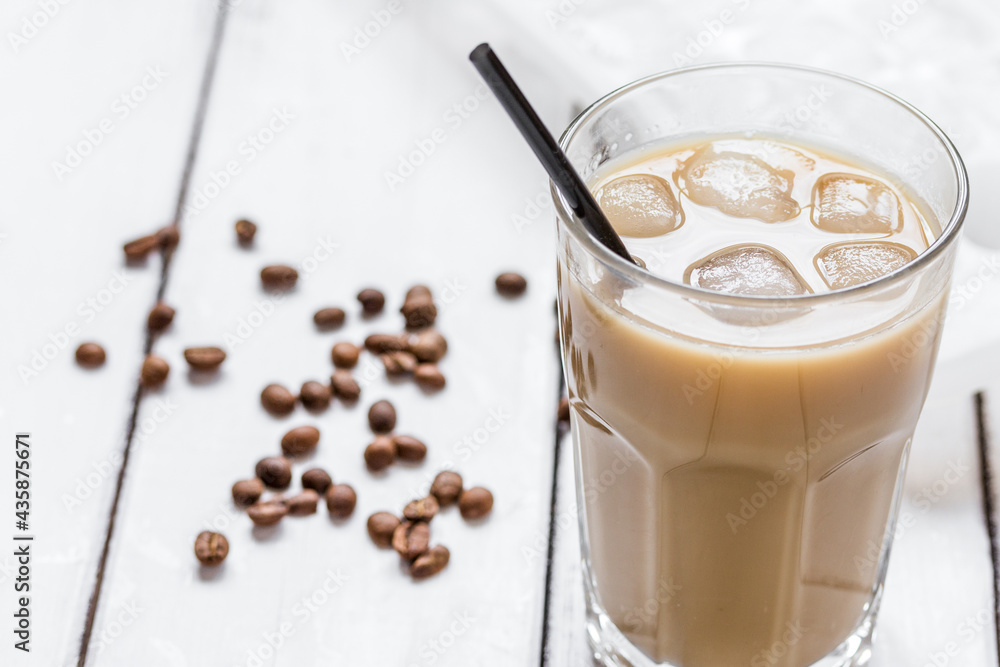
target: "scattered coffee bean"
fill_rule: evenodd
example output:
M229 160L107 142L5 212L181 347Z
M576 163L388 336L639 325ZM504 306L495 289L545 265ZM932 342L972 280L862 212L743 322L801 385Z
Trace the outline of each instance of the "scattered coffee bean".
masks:
M434 325L437 313L437 309L429 292L425 293L420 292L414 293L412 288L400 310L403 315L408 329L420 329Z
M367 446L364 452L364 458L367 466L371 471L376 472L383 470L394 462L397 455L396 446L392 438L385 436L377 436L372 443Z
M433 296L430 290L426 285L416 284L408 290L405 296L405 301L415 300L422 298L429 298Z
M252 244L257 230L256 224L246 219L240 219L235 224L235 228L238 241L241 245L246 246Z
M305 408L312 411L322 411L328 408L330 404L332 396L330 387L319 382L315 381L307 381L301 386L299 398Z
M392 438L395 446L397 458L409 462L417 462L421 461L426 457L427 451L427 446L421 441L411 436L401 435L397 435Z
M310 453L316 448L320 438L320 433L317 428L310 426L301 426L289 430L281 439L281 448L284 455L290 457L299 456Z
M283 501L287 509L289 515L296 516L301 516L310 515L316 513L319 499L319 493L312 489L305 489L301 492Z
M437 545L432 547L425 553L416 558L411 566L410 571L411 576L417 579L423 579L434 575L438 573L446 567L450 559L450 553L448 549L442 545Z
M348 403L356 401L359 397L361 392L360 386L349 371L344 369L337 369L331 377L331 385L332 393L343 401Z
M381 355L381 359L385 368L386 374L390 377L400 377L413 374L417 367L417 362L416 357L408 352L402 351L395 351Z
M527 290L527 281L523 276L517 273L509 272L499 274L495 281L496 289L498 293L506 297L516 297L521 295Z
M159 241L155 235L147 235L126 243L123 248L127 260L131 261L135 261L143 259L153 250L158 247Z
M383 354L394 351L405 350L407 343L406 335L380 334L376 333L368 336L365 340L364 344L366 349L374 354Z
M328 489L325 495L327 507L330 515L335 518L344 519L350 516L354 511L357 501L357 496L353 488L346 484L333 484Z
M265 489L264 483L258 478L238 481L232 486L232 495L234 503L239 507L247 507L257 502L262 495Z
M389 548L392 544L393 534L395 530L400 524L400 520L394 515L388 512L383 511L374 513L368 518L367 525L368 533L374 544L381 548Z
M483 517L490 513L493 505L493 497L490 491L481 487L474 487L469 489L464 490L459 497L459 507L462 517L466 519L478 519Z
M294 268L284 265L272 265L262 269L260 273L262 284L265 290L270 291L286 291L292 289L296 284L298 277L298 273Z
M360 354L360 348L352 343L346 342L338 342L333 347L331 353L332 360L335 367L347 369L353 368L357 365Z
M325 493L332 483L332 478L326 471L320 468L312 468L303 473L301 479L302 487L306 489L310 489L314 490L321 495Z
M331 330L342 326L346 318L346 312L340 308L332 307L327 307L316 312L313 317L314 324L321 330Z
M290 485L292 473L289 460L280 456L273 456L264 458L258 462L255 468L255 474L267 487L281 490L286 489Z
M568 423L570 419L570 406L568 397L562 397L558 405L557 416L558 422L563 423Z
M172 250L176 248L179 243L180 237L179 226L175 223L162 228L156 232L155 236L159 247L165 250Z
M446 383L445 377L441 372L436 364L430 363L420 363L414 371L414 378L417 384L425 389L432 390L437 390L443 388Z
M168 327L172 322L175 315L175 309L163 302L158 302L149 313L147 320L147 328L154 333L162 331Z
M184 357L191 368L200 371L211 371L215 370L223 363L226 358L226 352L217 347L192 347L184 350Z
M106 360L106 353L103 347L96 343L92 342L85 342L78 347L75 354L76 360L79 365L85 368L96 368L102 366Z
M437 330L426 330L418 333L410 338L408 342L407 349L421 362L435 363L441 359L447 351L447 341Z
M385 297L381 291L371 288L367 288L358 293L357 300L361 303L364 314L370 316L376 315L383 310L385 303Z
M261 404L269 413L279 416L283 416L291 413L294 409L296 401L296 396L283 386L278 384L270 384L264 388L261 394Z
M391 403L385 400L379 400L370 407L368 414L368 419L371 430L376 433L382 434L391 432L394 428L396 424L396 413L395 409Z
M194 551L197 558L202 565L211 566L215 566L221 564L227 556L229 551L229 545L225 536L220 533L204 531L197 536L194 547Z
M403 514L406 520L415 521L425 521L430 522L438 512L440 508L438 501L432 496L427 497L411 501L404 507Z
M253 523L258 526L272 526L276 524L287 515L288 509L283 502L276 500L270 500L268 501L258 502L246 509L247 513Z
M154 388L163 384L166 380L168 376L170 368L168 363L162 358L158 356L150 354L145 358L141 368L140 380L142 385L147 388Z
M428 524L424 522L414 522L406 520L399 524L394 531L391 544L400 556L411 561L427 551L429 545L430 533Z
M451 504L456 501L462 492L463 482L461 475L452 471L441 471L435 478L430 488L430 492L438 501L441 507Z

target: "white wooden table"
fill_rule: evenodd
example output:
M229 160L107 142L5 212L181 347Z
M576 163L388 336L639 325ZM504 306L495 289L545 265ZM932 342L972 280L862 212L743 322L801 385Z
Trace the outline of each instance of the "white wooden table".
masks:
M988 406L1000 421L1000 281L997 268L1000 151L1000 6L971 0L942 3L715 0L699 3L604 0L484 2L373 0L348 5L310 0L230 0L221 14L212 0L93 0L88 3L11 0L0 11L5 32L0 61L8 101L0 107L4 137L0 174L9 186L0 202L0 339L5 344L0 419L10 466L15 432L32 433L32 653L15 652L9 630L0 651L1 665L380 665L585 665L576 527L570 519L572 459L568 439L560 449L554 510L552 501L559 367L554 341L554 244L544 176L465 58L480 40L493 43L552 129L564 127L578 106L638 76L682 64L738 59L788 60L838 70L887 86L925 110L950 132L969 163L974 195L955 288L965 296L950 316L936 378L915 443L903 511L910 519L895 548L873 664L923 667L944 651L950 665L997 666L991 568L983 510L972 394L986 388ZM359 368L364 391L359 406L275 419L259 408L259 390L272 380L292 386L329 376L331 343L399 327L401 294L416 281L433 287L451 348L442 366L450 385L437 396L387 381L368 357ZM353 518L335 526L322 511L262 533L230 505L229 486L276 449L281 433L298 424L316 424L324 434L313 462L355 486L361 498ZM376 509L397 510L447 465L496 494L494 515L480 526L468 526L452 510L434 520L434 537L451 548L453 561L441 575L416 585L403 575L393 554L375 550L365 534L364 519ZM373 478L363 467L367 404L384 396L397 404L400 431L423 438L431 449L426 463ZM159 293L179 311L174 324L152 347L174 366L166 388L137 397L137 376L146 345L145 316ZM168 268L155 255L143 266L124 266L120 246L180 215L183 241ZM231 351L220 375L206 384L191 381L180 355L183 347L229 342ZM301 266L303 278L294 293L275 305L259 287L258 270L271 262ZM223 568L203 571L191 554L194 535L211 526L227 534L232 550ZM12 619L16 570L11 547L0 547L0 617ZM508 302L494 295L492 278L508 268L526 274L531 285L525 298ZM371 284L390 296L385 315L362 322L352 296ZM81 371L72 360L76 344L91 339L106 345L109 362L98 371ZM345 305L349 323L337 333L315 332L310 315L324 305ZM237 247L231 225L240 216L256 220L261 228L252 251ZM920 496L957 464L965 472L929 505ZM0 474L0 508L12 507L12 472ZM555 538L551 568L547 566L552 522Z

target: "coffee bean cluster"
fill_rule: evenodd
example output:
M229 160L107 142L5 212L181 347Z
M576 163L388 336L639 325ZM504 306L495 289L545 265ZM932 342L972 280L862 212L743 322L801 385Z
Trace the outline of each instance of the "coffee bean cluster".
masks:
M136 263L145 260L148 255L155 250L160 250L164 252L170 251L177 247L180 239L179 227L175 222L152 233L127 242L123 247L127 262Z
M386 400L380 400L370 406L368 414L369 427L375 435L374 440L364 449L364 458L367 468L372 472L381 472L398 460L410 463L421 463L427 456L427 446L420 440L412 436L394 434L397 418L394 406Z

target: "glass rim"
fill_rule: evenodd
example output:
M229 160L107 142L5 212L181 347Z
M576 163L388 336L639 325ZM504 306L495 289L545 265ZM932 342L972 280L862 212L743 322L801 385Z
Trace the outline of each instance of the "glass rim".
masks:
M873 280L844 288L822 292L780 297L753 295L729 294L674 281L654 274L620 257L594 238L577 219L554 183L550 182L550 191L558 217L572 235L589 253L609 268L639 283L658 287L703 301L712 301L722 304L761 307L814 305L864 295L895 283L921 270L932 262L957 238L967 213L969 188L966 168L954 144L941 128L916 107L890 92L857 78L823 69L784 63L756 61L737 62L733 61L700 65L663 71L626 84L596 100L577 116L560 136L559 145L567 154L570 144L587 121L611 103L633 91L664 79L702 71L751 69L770 70L790 70L837 79L869 90L898 105L922 123L944 147L957 181L956 204L946 225L942 226L941 234L911 262Z

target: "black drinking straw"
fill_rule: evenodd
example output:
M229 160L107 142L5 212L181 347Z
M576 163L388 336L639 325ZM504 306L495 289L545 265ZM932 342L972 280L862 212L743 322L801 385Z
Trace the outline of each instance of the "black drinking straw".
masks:
M486 42L476 47L470 54L469 58L515 124L576 216L591 235L613 252L632 263L636 263L593 197L590 191L545 126L499 59Z

